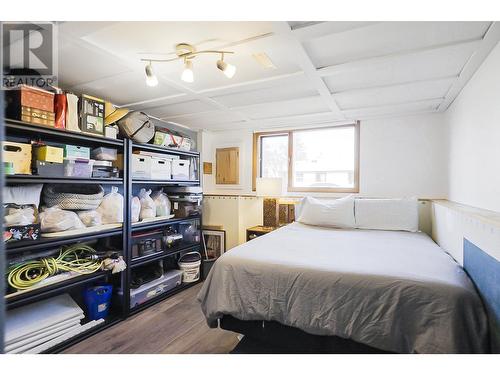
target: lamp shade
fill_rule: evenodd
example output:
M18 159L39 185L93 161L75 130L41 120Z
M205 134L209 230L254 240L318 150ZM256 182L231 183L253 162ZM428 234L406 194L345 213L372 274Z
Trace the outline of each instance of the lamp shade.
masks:
M268 197L278 197L282 195L283 191L283 183L282 178L273 178L268 177L264 178L256 178L256 192L257 196Z

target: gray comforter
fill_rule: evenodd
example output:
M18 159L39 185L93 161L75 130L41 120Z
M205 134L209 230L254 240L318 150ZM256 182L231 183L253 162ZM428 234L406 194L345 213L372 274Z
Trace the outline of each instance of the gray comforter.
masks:
M258 320L275 321L318 335L333 335L349 339L384 350L402 353L481 353L487 351L487 322L482 303L473 285L461 267L425 234L389 231L351 230L339 230L308 226L295 223L237 247L224 254L214 265L198 296L209 326L217 327L217 319L226 314L242 320Z

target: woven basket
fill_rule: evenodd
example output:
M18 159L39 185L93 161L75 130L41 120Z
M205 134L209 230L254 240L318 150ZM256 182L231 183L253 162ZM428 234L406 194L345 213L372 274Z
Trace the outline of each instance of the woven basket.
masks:
M47 207L57 206L62 209L71 210L92 210L97 208L102 201L104 195L104 191L101 185L77 185L55 184L48 184L44 186L43 193L44 201Z

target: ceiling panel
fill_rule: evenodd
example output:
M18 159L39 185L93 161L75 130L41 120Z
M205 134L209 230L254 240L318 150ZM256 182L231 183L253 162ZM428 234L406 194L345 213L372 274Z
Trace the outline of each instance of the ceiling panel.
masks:
M381 56L389 54L451 43L464 40L479 39L484 35L491 22L383 22L366 27L354 29L346 32L328 35L308 41L303 45L317 68L348 62L375 56Z
M212 111L218 108L217 107L200 100L192 100L184 102L162 106L157 106L148 108L147 112L159 118L173 118L177 116L181 116L189 114L194 114L204 112Z
M349 109L389 105L423 100L428 99L442 99L448 91L455 79L441 79L443 80L418 82L407 84L376 88L359 90L348 91L334 95L334 98L341 109Z
M265 87L243 91L224 94L225 95L215 95L212 98L222 104L229 107L250 105L278 101L282 101L308 97L317 95L317 91L304 75L296 76L286 80L281 80L274 82L274 85L265 85Z
M76 85L101 79L132 71L128 66L112 56L103 51L97 50L90 47L86 48L84 44L68 43L64 47L59 49L58 70L59 85L68 89L72 89Z
M329 110L329 109L320 96L311 97L293 100L260 104L234 108L237 110L245 114L253 119L261 119L306 114L310 113L325 112Z
M380 59L361 64L356 63L340 65L331 71L334 73L327 76L323 79L332 93L347 90L416 81L453 76L457 76L460 72L470 57L478 47L478 43L472 42L445 48Z
M144 84L144 74L141 72L130 72L124 74L94 81L73 87L79 91L83 92L104 98L108 100L113 100L114 104L122 106L126 104L138 102L166 96L179 95L181 92L171 87L159 76L159 85L155 87L150 87Z
M416 102L393 105L376 107L362 108L343 111L348 119L353 119L353 120L373 117L406 114L410 114L422 112L430 112L435 111L443 99L433 99Z
M188 115L181 118L178 118L171 120L177 123L187 126L199 128L204 128L209 129L222 124L238 122L245 121L244 117L237 113L229 112L227 111L218 110L205 113ZM164 117L163 120L169 120L169 117Z

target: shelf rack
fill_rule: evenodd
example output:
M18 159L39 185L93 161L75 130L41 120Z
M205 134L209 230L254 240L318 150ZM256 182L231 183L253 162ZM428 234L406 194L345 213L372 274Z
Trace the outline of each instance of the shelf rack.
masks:
M183 181L169 180L154 180L132 179L130 169L133 150L141 150L196 159L198 175L200 175L200 152L171 149L149 144L138 144L126 139L113 139L30 124L22 121L5 119L5 138L12 141L42 140L49 144L65 143L91 147L113 147L124 155L124 163L123 178L49 178L32 175L20 175L6 176L4 180L6 184L42 184L47 183L70 184L96 184L121 186L125 197L123 227L87 233L81 235L56 238L42 238L37 241L22 241L10 243L5 246L6 256L13 256L40 253L44 251L79 242L84 242L121 235L124 259L129 267L120 274L120 283L124 292L121 297L116 297L119 301L120 308L114 307L104 323L67 340L45 351L52 353L60 352L72 345L125 319L129 316L143 310L200 282L181 285L137 307L130 308L130 282L132 269L151 262L177 255L183 252L196 250L201 251L200 244L190 244L154 255L133 259L131 257L131 233L141 230L155 229L192 219L199 219L201 228L202 216L198 215L187 218L175 218L131 225L131 198L134 187L139 187L151 185L158 187L162 186L167 193L171 189L181 187L200 187L200 180ZM5 303L8 310L63 293L90 283L108 279L112 275L106 271L100 271L92 274L77 276L6 298Z

